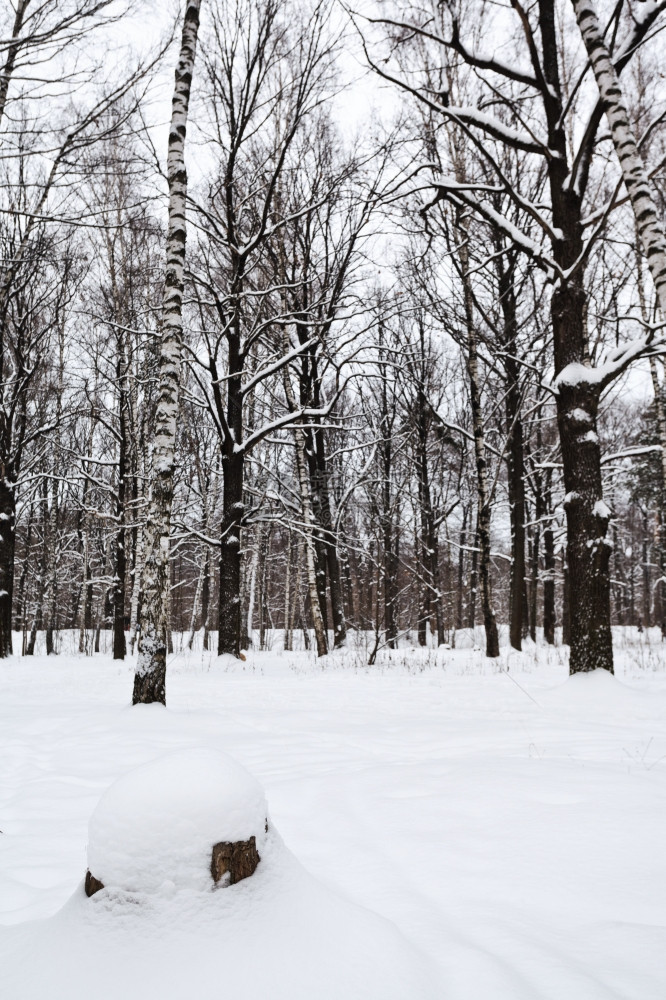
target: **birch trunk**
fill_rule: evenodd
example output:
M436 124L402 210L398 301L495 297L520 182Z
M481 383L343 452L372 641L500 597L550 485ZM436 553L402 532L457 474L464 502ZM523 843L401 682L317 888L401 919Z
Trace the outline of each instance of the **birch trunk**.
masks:
M659 585L660 606L665 607L664 596L666 589L666 411L664 405L664 397L663 386L659 379L656 361L653 357L650 361L650 366L655 402L656 419L659 443L661 445L660 462L661 481L660 483L661 515L659 529L659 568L660 572Z
M256 579L259 556L259 546L258 541L254 545L250 571L250 581L248 603L246 626L246 634L250 647L253 643L253 631L254 611L256 592Z
M159 389L153 436L150 501L144 536L145 552L142 579L142 599L138 661L134 680L133 703L166 702L165 687L169 582L169 540L173 487L173 477L179 397L182 341L182 311L186 233L186 206L187 178L184 156L187 118L199 23L200 0L188 0L184 19L180 55L176 70L168 148L169 219L166 252L166 268L159 366Z
M20 36L24 21L26 10L31 0L19 0L16 8L11 40L5 50L7 54L5 63L0 74L0 123L4 116L9 86L14 70L18 53L21 45Z
M196 627L196 620L202 592L205 572L205 566L202 566L198 577L197 584L192 606L190 622L189 636L187 644L188 651L192 649Z
M130 654L134 654L135 645L139 634L139 614L141 582L143 563L143 527L139 526L137 534L134 561L134 570L130 608Z
M657 592L659 606L663 607L664 603L663 599L666 576L666 519L663 515L666 510L666 414L664 403L663 387L660 383L656 360L653 356L650 360L650 370L654 396L655 413L658 441L661 447L660 460L660 484L659 484L661 516L659 526L659 578L657 582L659 588ZM643 322L647 324L649 320L648 308L645 291L643 258L638 250L638 225L636 221L636 260L638 281L637 282L639 301Z
M637 227L655 286L660 309L666 314L666 237L651 190L648 175L630 123L618 74L605 43L604 36L591 0L572 0L577 20L595 77L628 194L634 213Z

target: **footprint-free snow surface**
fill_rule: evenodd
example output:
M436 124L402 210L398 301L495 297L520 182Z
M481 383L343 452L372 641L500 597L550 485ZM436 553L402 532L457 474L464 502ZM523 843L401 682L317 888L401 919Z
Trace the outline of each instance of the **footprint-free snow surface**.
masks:
M0 662L0 994L3 1000L152 1000L378 1000L664 1000L666 986L666 651L654 633L617 635L617 673L568 678L563 650L540 647L490 663L476 650L398 650L367 669L360 648L329 656L322 665L307 653L256 652L234 666L200 653L176 654L168 668L167 707L128 707L133 664L73 655ZM241 838L263 810L268 802L269 829L260 846L261 861L253 877L215 890L202 868L211 838L229 816L228 836ZM90 863L105 866L111 881L139 880L85 897L83 879L88 863L89 819L102 799L90 832ZM231 763L219 787L236 784L236 807L215 793L210 764L221 751L239 762L258 782ZM163 793L165 766L184 807L177 822ZM150 866L145 839L157 844L172 875ZM123 774L136 783L134 794L102 797ZM198 788L181 764L194 756L206 761ZM141 783L154 767L153 808Z

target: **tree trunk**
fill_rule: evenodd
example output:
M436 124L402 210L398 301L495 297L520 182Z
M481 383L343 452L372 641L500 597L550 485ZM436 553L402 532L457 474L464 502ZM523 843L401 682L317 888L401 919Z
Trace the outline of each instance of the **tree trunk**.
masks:
M327 629L326 575L328 579L335 648L343 646L346 636L346 626L344 614L341 578L337 547L337 540L333 530L328 467L323 429L318 426L312 431L306 431L306 452L308 459L312 496L313 515L318 528L317 563L319 584L318 588L324 621ZM315 396L315 405L319 404L318 396Z
M544 528L544 571L543 594L543 622L544 638L547 643L552 645L555 641L555 626L556 622L555 611L555 560L554 537L552 521L552 504L551 487L552 473L551 469L546 469L544 490L545 508L547 518Z
M596 432L598 393L586 391L586 386L560 384L557 398L559 427L563 458L567 525L567 563L569 590L570 673L602 668L613 672L612 639L610 625L610 579L609 564L611 547L606 537L611 510L603 502L599 442Z
M201 604L201 609L203 632L203 649L207 651L210 647L209 623L210 609L210 571L211 561L210 546L206 544L205 548L202 587Z
M292 647L292 638L290 621L291 617L291 580L292 558L292 543L291 530L287 534L286 551L285 594L284 600L283 617L283 630L284 634L283 643L283 651L291 651Z
M270 546L270 531L268 527L261 531L259 544L260 566L260 619L259 623L260 627L260 639L259 644L261 650L265 650L267 646L267 623L268 601L268 573Z
M553 225L557 237L552 240L553 256L562 273L555 285L551 299L557 413L566 493L568 618L565 622L570 638L570 673L602 667L612 672L613 666L610 624L610 587L607 507L603 503L599 442L597 436L598 384L585 377L589 359L585 317L586 299L583 281L583 233L581 196L578 185L571 184L568 141L564 126L564 99L560 77L561 36L556 21L554 0L539 0L539 25L543 55L544 105L549 147L554 153L547 162Z
M12 604L15 554L15 485L6 469L0 469L0 659L12 655Z
M328 651L328 643L324 620L321 611L317 586L317 576L313 538L313 519L311 510L309 490L309 481L305 464L304 451L305 444L304 435L298 425L294 429L294 436L296 447L296 460L305 537L306 573L310 603L310 608L314 629L318 656L325 656Z
M537 626L538 586L540 554L540 529L538 519L537 523L534 527L532 536L531 553L531 563L529 596L530 600L529 619L529 634L533 642L536 642L537 634L536 630Z
M166 703L165 681L169 584L169 544L177 422L178 418L182 340L182 306L184 283L187 178L184 155L187 118L199 23L200 0L188 0L185 12L179 61L176 69L167 164L169 191L168 227L159 368L159 390L154 430L150 481L151 491L145 537L139 653L134 682L133 703Z
M664 405L664 395L663 386L659 380L656 361L653 357L650 361L650 366L654 395L658 440L661 447L660 460L660 508L659 531L659 587L658 592L662 609L664 605L664 596L666 592L666 409Z
M474 534L470 536L473 542L470 568L468 590L467 627L471 630L473 636L476 624L476 602L478 586L478 561L479 553L478 524Z
M240 658L241 646L241 543L240 539L243 513L243 484L244 462L242 454L229 449L223 459L223 513L220 552L220 586L218 636L218 655L227 654Z
M41 485L42 528L42 541L38 573L36 583L36 591L30 633L26 648L26 655L34 655L36 643L37 630L43 625L43 608L46 589L49 536L50 527L49 522L50 513L48 503L47 479L43 477Z
M458 594L457 595L456 628L459 630L464 628L464 577L465 561L466 531L468 512L468 506L463 506L463 515L459 538L458 568L457 579Z
M119 394L119 434L118 479L116 498L116 542L113 605L113 660L124 660L126 652L125 631L126 556L126 511L125 507L127 470L127 432L126 391L125 382L127 374L122 345L122 333L118 334L118 354L116 374Z
M259 558L259 541L255 538L255 544L253 549L250 567L250 573L249 592L247 610L246 629L246 633L249 645L250 647L253 642L254 609L255 603L257 570Z
M203 586L204 568L202 565L197 580L197 584L191 610L189 636L187 644L188 651L192 649L196 630L196 623Z
M317 586L317 569L315 565L314 538L314 520L312 511L310 490L311 486L305 459L306 436L301 424L294 424L293 431L297 476L300 496L303 525L307 583L318 657L328 653L328 639ZM283 369L283 382L288 405L291 412L297 412L296 400L287 365ZM284 346L287 351L289 345L285 330L284 337Z
M649 528L648 511L646 509L642 511L643 524L642 539L642 560L643 582L643 621L646 628L651 627L651 601L649 547Z
M523 598L525 574L525 495L523 429L520 413L521 400L517 351L517 338L518 330L516 297L514 283L514 260L510 257L506 267L502 254L497 254L498 288L503 317L502 345L504 353L503 358L506 386L505 402L507 431L509 442L507 454L511 541L511 560L509 614L510 618L509 636L511 646L517 650L522 649L523 621ZM502 242L497 236L496 243L498 251L502 249Z
M465 356L469 385L472 418L477 479L478 507L477 534L479 550L479 573L481 588L482 611L486 638L486 656L494 658L499 656L499 642L497 626L492 601L491 574L491 498L487 475L487 455L480 388L481 384L478 365L477 336L473 313L473 298L469 274L466 229L460 227L462 241L459 251L462 275L467 332Z
M5 50L7 54L4 65L0 74L0 123L4 116L9 86L15 66L17 56L20 50L20 35L23 25L26 10L31 0L17 0L11 39Z
M572 0L578 23L595 77L626 187L657 294L658 303L663 315L666 315L666 238L658 209L653 198L648 175L636 141L626 108L618 74L608 51L596 13L590 0Z
M562 557L563 567L563 583L562 606L562 641L563 645L570 645L571 638L570 615L570 611L571 591L570 587L568 566L566 560L566 555L563 551Z
M144 536L143 526L139 525L135 547L134 564L134 571L130 604L130 650L133 655L136 642L138 638L140 629L141 589L141 583L143 571L144 546L143 542Z

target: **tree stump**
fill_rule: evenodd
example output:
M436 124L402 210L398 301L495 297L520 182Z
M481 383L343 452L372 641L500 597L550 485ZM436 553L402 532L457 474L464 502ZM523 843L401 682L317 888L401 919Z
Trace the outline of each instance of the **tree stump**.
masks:
M256 839L253 835L248 841L231 842L221 842L214 845L212 850L211 873L216 884L226 875L229 874L228 885L234 884L252 875L255 871L260 860L256 845Z
M90 897L105 887L103 883L91 874L90 870L87 870L85 878L85 891L87 896Z

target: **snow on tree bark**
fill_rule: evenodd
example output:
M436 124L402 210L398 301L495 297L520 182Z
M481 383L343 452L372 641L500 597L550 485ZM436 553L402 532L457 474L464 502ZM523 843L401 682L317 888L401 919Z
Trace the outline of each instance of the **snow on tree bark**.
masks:
M176 70L168 148L169 218L166 253L166 264L159 371L159 388L153 435L150 502L144 535L145 552L142 577L142 600L138 663L134 680L133 703L166 702L165 689L168 600L170 583L169 564L169 538L173 488L173 476L179 397L182 339L182 311L186 233L186 206L187 178L184 155L187 119L199 24L200 0L188 0L184 18L180 55Z

